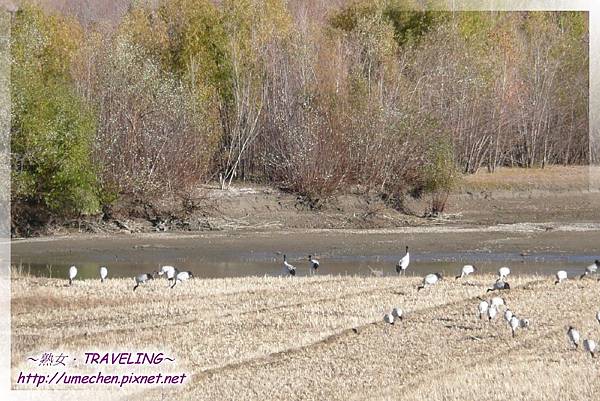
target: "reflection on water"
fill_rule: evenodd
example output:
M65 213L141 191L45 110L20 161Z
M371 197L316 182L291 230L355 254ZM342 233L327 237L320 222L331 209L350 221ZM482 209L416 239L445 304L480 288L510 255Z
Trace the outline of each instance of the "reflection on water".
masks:
M70 265L76 265L78 269L78 279L98 278L98 269L102 264L109 267L109 277L132 277L139 273L157 271L161 265L170 264L182 270L192 271L196 277L207 278L218 278L248 276L279 275L283 273L283 265L280 257L271 253L247 253L229 254L226 261L206 260L198 262L182 253L178 254L172 248L165 252L173 258L151 261L117 256L109 263L92 260L87 256L74 253L61 257L55 257L45 263L38 260L34 262L23 256L18 260L13 260L13 266L26 274L37 276L65 278ZM513 274L528 273L547 275L552 274L561 269L567 270L570 276L581 274L584 268L593 261L589 255L541 254L531 254L524 257L517 253L490 253L482 252L469 254L441 253L411 254L411 264L406 275L422 276L430 272L440 272L449 277L458 275L463 264L474 264L482 272L496 272L499 266L510 266ZM338 255L331 258L321 258L320 274L345 275L370 275L370 269L383 271L385 276L396 275L395 266L398 255L362 256ZM297 267L297 276L310 275L308 260L305 255L288 254L289 261Z

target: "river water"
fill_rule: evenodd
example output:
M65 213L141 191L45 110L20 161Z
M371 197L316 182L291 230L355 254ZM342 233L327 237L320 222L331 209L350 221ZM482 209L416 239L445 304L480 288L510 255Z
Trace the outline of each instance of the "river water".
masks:
M446 276L456 276L463 264L474 264L481 272L496 272L499 266L510 266L513 274L528 273L550 275L563 268L571 275L581 274L585 267L600 257L600 231L571 231L549 232L537 230L513 230L509 228L504 231L471 231L467 230L419 232L383 231L315 231L208 233L193 235L169 234L148 234L135 236L91 237L80 236L65 238L12 241L12 266L23 273L40 276L65 278L69 266L77 265L79 279L97 279L99 266L109 266L109 277L131 277L139 273L156 271L163 265L173 265L179 269L192 271L196 277L215 278L283 274L282 254L286 253L290 262L295 265L299 276L310 274L308 254L316 254L322 263L318 274L347 275L370 275L370 269L382 271L386 275L395 275L395 264L404 253L404 246L410 245L411 263L406 274L420 276L432 272L441 272Z

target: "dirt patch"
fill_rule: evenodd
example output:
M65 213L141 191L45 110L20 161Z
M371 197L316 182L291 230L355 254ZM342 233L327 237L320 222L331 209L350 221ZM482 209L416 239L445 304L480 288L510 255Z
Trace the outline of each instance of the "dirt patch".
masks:
M315 203L298 196L269 187L239 183L229 190L222 190L214 186L206 186L184 197L168 197L150 204L124 198L105 210L103 215L56 223L38 230L27 229L16 231L32 235L62 235L72 233L91 233L102 234L125 233L227 231L247 230L324 229L364 229L450 225L483 225L528 222L595 222L600 205L600 195L587 191L589 178L588 167L554 167L541 170L501 169L493 174L481 173L466 177L456 192L450 195L445 214L436 218L426 218L430 205L430 196L425 194L418 198L406 195L401 203L388 201L376 194L344 194Z

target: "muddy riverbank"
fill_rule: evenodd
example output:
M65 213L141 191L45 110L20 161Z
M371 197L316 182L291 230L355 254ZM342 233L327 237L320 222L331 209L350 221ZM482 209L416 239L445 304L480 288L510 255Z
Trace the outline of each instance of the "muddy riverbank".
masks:
M379 229L405 227L468 226L483 226L532 222L537 223L580 223L599 222L600 198L598 192L589 192L591 178L587 167L552 167L544 169L502 169L492 174L483 173L467 176L449 197L444 215L434 218L427 218L431 200L430 194L422 194L418 199L406 193L402 200L384 199L381 195L349 192L328 198L314 201L271 187L247 183L236 183L231 189L222 190L212 185L205 185L184 197L166 194L165 198L143 203L123 197L99 214L66 221L54 220L38 225L21 222L13 231L13 237L95 234L105 235L162 232L189 233L247 231L272 231L326 229Z
M22 272L41 276L64 277L69 266L75 263L80 269L79 278L96 278L98 266L107 265L112 277L129 277L142 272L151 272L166 264L191 271L198 277L210 278L248 276L277 275L281 273L283 254L287 254L290 261L297 266L299 275L309 274L307 255L314 255L321 260L321 274L369 275L372 269L382 271L387 275L395 275L394 265L404 253L405 246L410 246L412 262L408 274L420 275L436 270L452 275L463 264L476 264L484 271L494 271L501 265L510 265L515 272L549 274L563 268L573 273L600 257L600 224L530 223L488 226L446 226L367 230L297 230L218 232L192 234L172 233L120 234L107 236L86 235L18 240L12 241L12 264Z

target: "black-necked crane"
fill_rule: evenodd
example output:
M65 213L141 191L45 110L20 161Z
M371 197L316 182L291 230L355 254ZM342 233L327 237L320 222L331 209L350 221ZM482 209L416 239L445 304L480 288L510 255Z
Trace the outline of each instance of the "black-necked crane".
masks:
M166 276L168 282L173 282L175 279L178 272L178 271L175 267L168 265L164 265L166 266L162 266L160 270L155 273L159 276Z
M148 281L153 279L155 277L151 274L147 273L143 273L136 276L134 278L136 284L135 285L133 288L134 292L136 290L138 286Z
M485 291L488 292L499 290L510 290L510 286L509 283L502 281L496 281L492 286L492 288L489 288Z
M497 296L495 297L493 297L490 302L491 306L498 308L502 306L506 307L506 303L504 299L504 298Z
M392 316L396 319L402 320L403 318L403 310L400 308L393 308L392 313L391 311Z
M512 332L512 337L515 337L516 331L520 326L520 321L516 316L512 316L509 322L510 327Z
M514 316L513 312L509 309L506 309L504 313L504 318L509 325L510 323L510 322L513 316Z
M498 310L496 306L492 305L490 305L487 311L489 321L491 321L495 319L498 313Z
M580 279L585 277L586 276L591 274L595 274L600 266L600 260L595 260L592 264L586 267L584 272L580 277Z
M385 322L392 325L394 324L394 319L393 315L389 314L385 314L384 317L384 322Z
M175 270L176 270L173 266L167 265L164 266L163 265L159 271L158 270L158 275L161 276L166 275L167 279L169 280L173 280L175 276Z
M396 271L398 275L403 274L405 274L406 270L408 267L410 263L410 259L409 248L410 247L406 246L406 252L404 256L399 260L396 266Z
M314 274L316 274L320 265L320 263L315 257L314 259L312 255L309 255L308 258L310 265L310 271Z

